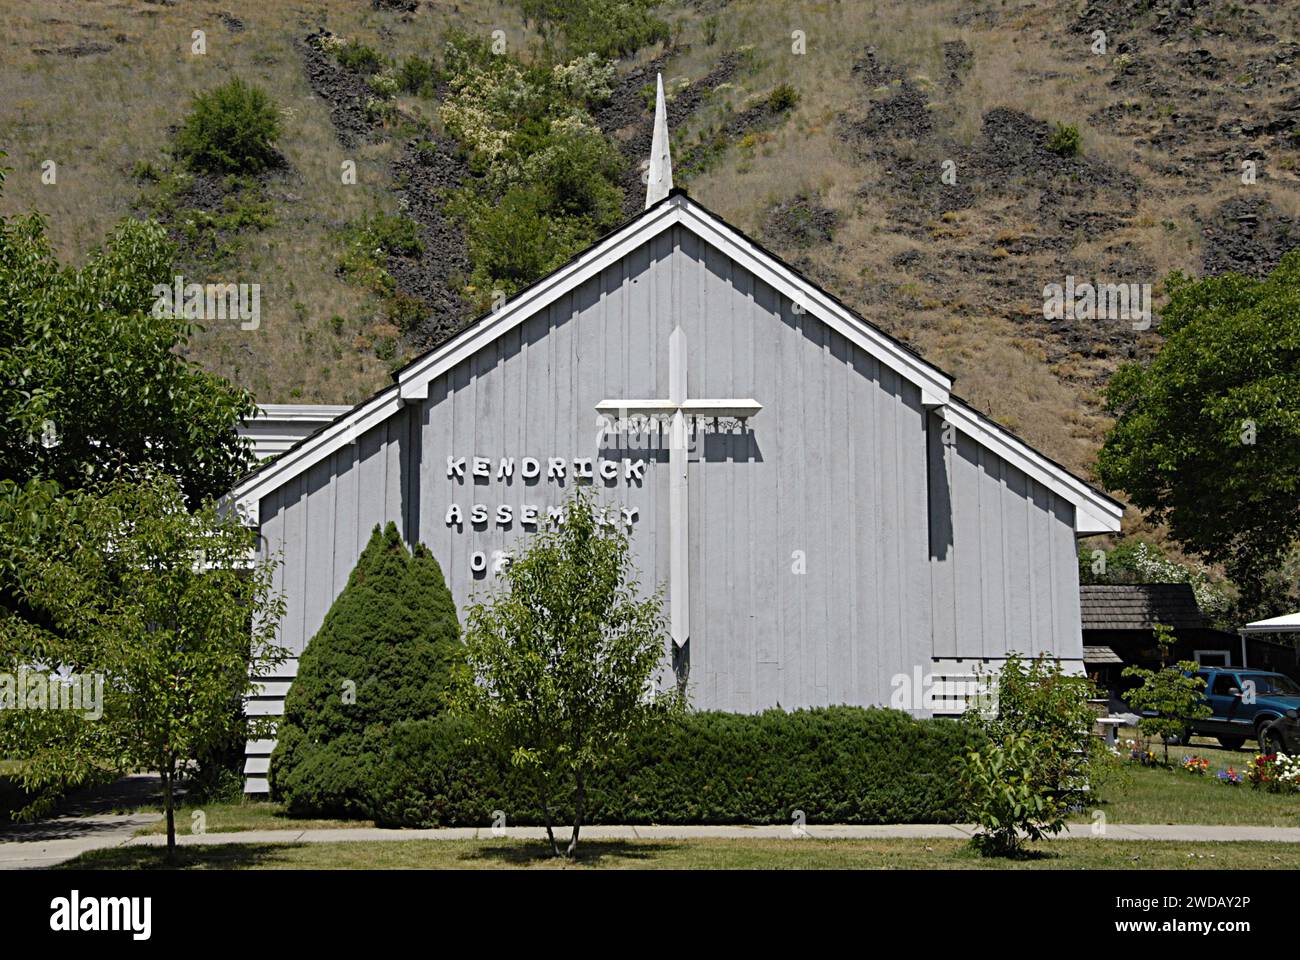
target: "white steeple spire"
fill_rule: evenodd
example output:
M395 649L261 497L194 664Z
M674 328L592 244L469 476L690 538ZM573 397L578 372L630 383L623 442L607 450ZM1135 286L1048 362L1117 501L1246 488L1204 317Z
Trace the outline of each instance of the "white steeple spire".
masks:
M673 187L672 169L664 92L661 73L657 77L656 108L647 183L646 208L667 196Z

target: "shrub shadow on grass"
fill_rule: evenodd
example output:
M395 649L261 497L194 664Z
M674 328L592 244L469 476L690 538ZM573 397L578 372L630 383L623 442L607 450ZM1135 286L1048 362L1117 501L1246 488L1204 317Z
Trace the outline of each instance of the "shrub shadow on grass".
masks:
M1062 859L1061 854L1040 848L1030 848L1022 847L1010 852L994 853L984 853L977 847L973 845L967 845L961 852L964 856L986 862L991 865L995 865L1000 862L1018 862L1051 861Z
M285 856L286 851L302 845L300 844L236 844L178 847L174 861L168 862L166 849L162 847L120 847L91 851L56 867L65 870L155 870L208 869L227 870L292 865L291 860Z
M654 861L673 848L672 844L610 840L596 840L580 843L575 859L555 858L548 844L544 841L519 842L501 840L484 843L474 850L465 853L459 859L465 861L492 860L498 865L524 867L550 865L597 867L616 867L622 865L638 865ZM562 851L567 845L567 836L560 843Z

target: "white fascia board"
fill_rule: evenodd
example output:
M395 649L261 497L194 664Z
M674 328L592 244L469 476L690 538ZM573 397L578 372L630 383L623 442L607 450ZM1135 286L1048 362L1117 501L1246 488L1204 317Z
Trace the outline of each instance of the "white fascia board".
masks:
M345 445L355 442L366 432L399 411L403 405L396 386L392 386L338 418L330 425L312 436L300 446L287 452L234 487L224 500L235 502L246 523L255 526L260 525L260 502L263 497Z
M352 410L350 405L289 404L259 404L259 413L248 421L248 425L255 425L261 421L316 422L328 422Z
M573 262L539 281L505 304L492 316L467 329L398 374L398 384L402 400L426 400L430 383L438 377L578 286L680 221L680 202L667 202L647 212Z
M831 328L859 346L875 358L921 390L924 406L939 406L947 402L952 379L905 349L893 340L856 317L846 308L804 281L769 254L761 250L716 218L696 208L687 199L682 208L682 223L689 229Z
M959 403L951 402L942 409L942 416L981 445L1070 503L1075 507L1074 529L1077 536L1119 532L1124 506L1089 486L977 412Z
M581 258L542 281L502 307L496 315L463 333L398 375L403 400L427 399L430 382L580 284L672 226L681 225L712 245L880 361L921 390L927 407L946 404L952 380L851 314L848 310L804 282L774 259L710 216L698 211L686 196L680 194L638 219Z

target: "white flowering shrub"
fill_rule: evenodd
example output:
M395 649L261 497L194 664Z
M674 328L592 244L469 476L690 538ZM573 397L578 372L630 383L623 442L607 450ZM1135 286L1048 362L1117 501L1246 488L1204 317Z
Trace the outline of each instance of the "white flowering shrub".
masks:
M367 83L371 90L378 98L386 100L395 97L399 90L399 80L389 69L369 77Z
M464 229L473 269L467 294L477 301L494 289L512 292L568 259L621 219L623 196L619 181L623 161L617 149L592 120L590 109L610 95L614 77L613 64L592 53L550 66L524 64L509 55L491 53L481 39L461 36L449 40L442 57L450 91L439 112L444 128L464 146L477 177L463 186L449 208Z
M1212 619L1220 617L1229 611L1233 601L1227 585L1216 577L1208 567L1192 561L1181 563L1167 558L1154 546L1145 542L1128 542L1117 547L1106 554L1104 570L1095 570L1091 549L1085 545L1080 547L1080 579L1082 583L1186 583L1191 586L1199 608Z
M614 62L600 58L597 54L591 53L565 64L557 64L551 69L555 85L573 99L588 102L603 101L611 95L615 73Z

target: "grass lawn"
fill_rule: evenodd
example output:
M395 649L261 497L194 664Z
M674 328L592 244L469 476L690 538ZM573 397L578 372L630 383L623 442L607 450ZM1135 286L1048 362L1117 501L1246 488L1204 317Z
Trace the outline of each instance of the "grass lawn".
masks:
M216 803L177 808L175 814L177 834L191 833L192 815L195 811L202 811L206 819L205 827L207 833L223 833L260 830L322 829L375 826L371 820L302 819L289 816L280 804L267 801L247 800L233 803ZM140 830L136 834L164 834L166 830L165 819ZM162 813L162 807L153 806L141 809Z
M438 869L531 868L672 869L1162 869L1300 869L1300 844L1262 843L1197 843L1085 840L1051 841L1020 860L983 859L962 840L849 840L703 839L687 841L592 841L581 845L577 864L553 861L543 843L511 840L467 841L422 840L300 844L249 844L179 848L178 867L185 869ZM118 847L88 853L64 865L67 869L165 870L165 849L142 847Z
M1300 826L1300 794L1274 794L1254 789L1245 783L1235 787L1223 785L1213 775L1231 765L1239 771L1252 764L1255 754L1253 743L1241 750L1224 750L1215 741L1195 737L1191 746L1169 746L1171 769L1125 765L1126 781L1106 784L1099 790L1100 804L1095 808L1103 811L1111 823L1140 823L1284 826ZM1202 756L1211 762L1210 773L1195 777L1180 768L1182 758L1189 755ZM1088 821L1092 811L1073 818L1079 821Z

